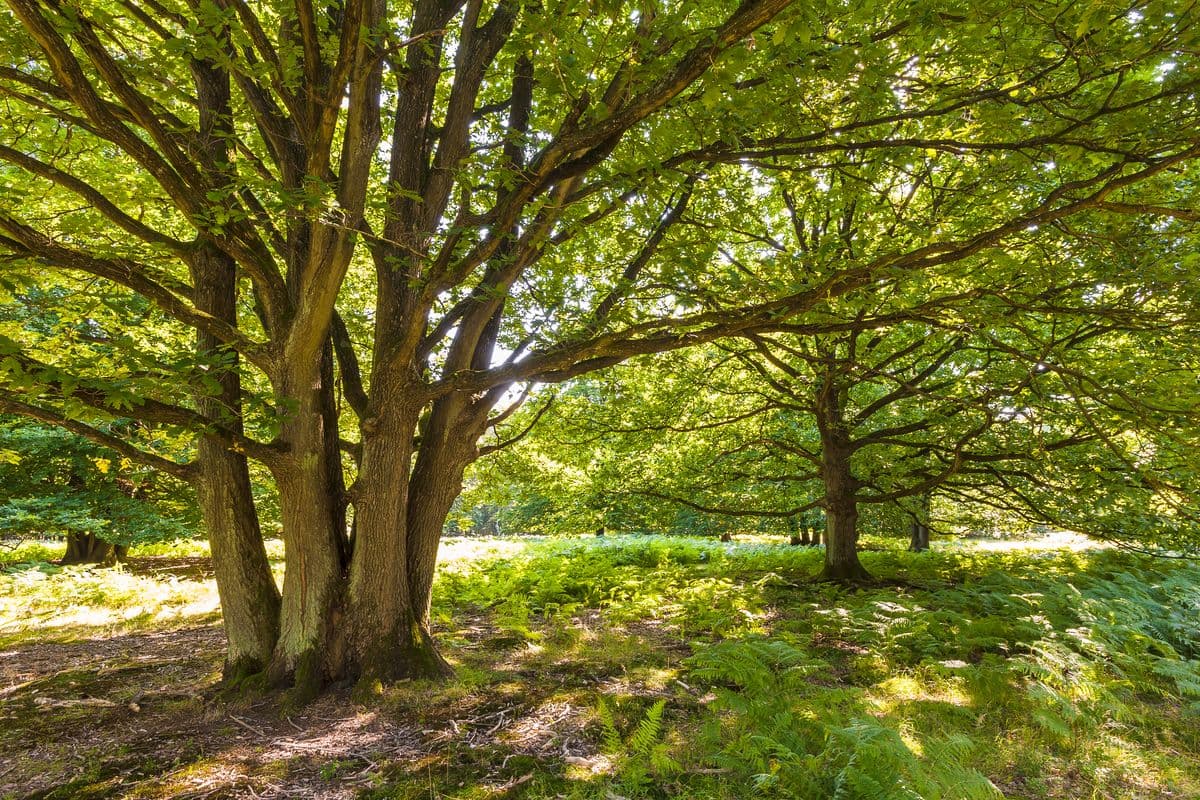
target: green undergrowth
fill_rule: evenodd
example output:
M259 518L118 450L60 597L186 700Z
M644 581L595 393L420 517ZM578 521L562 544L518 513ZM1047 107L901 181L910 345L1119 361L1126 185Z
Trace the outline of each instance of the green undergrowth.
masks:
M887 541L871 542L862 559L877 581L857 588L814 582L822 552L759 539L726 544L707 539L608 536L602 539L454 539L445 543L433 602L440 643L459 673L453 683L408 682L383 690L378 712L426 737L427 755L329 763L319 776L333 784L352 772L364 798L635 800L639 798L836 798L840 800L943 798L1175 798L1200 796L1200 568L1193 562L1151 558L1109 549L985 548L966 543L914 555ZM18 568L0 577L0 636L30 636L40 629L19 619L67 607L108 615L90 630L128 623L160 628L182 618L212 587L211 580L164 573L72 568L58 572ZM89 630L85 619L62 632Z
M445 565L434 602L448 627L472 609L488 611L501 629L523 645L544 676L563 663L594 673L610 657L627 660L644 692L665 697L641 703L642 722L620 735L606 716L611 698L581 695L596 708L593 734L611 754L612 772L604 790L625 796L832 798L1161 797L1200 796L1200 570L1192 563L1143 557L1112 550L1013 550L988 552L959 547L917 555L882 547L862 557L878 584L855 589L810 581L819 568L820 551L769 544L721 544L706 540L643 537L545 542L513 554ZM687 646L684 656L638 673L639 651L668 641Z
M0 648L28 642L69 641L187 623L211 622L218 618L219 608L215 587L209 580L164 576L138 575L122 570L72 566L52 570L34 567L0 576Z
M23 564L35 564L41 562L55 562L61 558L66 547L62 540L44 539L26 539L24 540L0 541L0 567L9 568ZM206 539L193 538L133 544L128 551L128 558L206 558L211 554ZM269 557L273 560L283 559L282 540L268 539L265 544Z
M216 589L206 570L208 544L197 539L136 545L127 554L137 563L110 567L91 565L59 566L54 562L62 556L63 545L52 541L27 541L0 548L0 646L13 646L26 642L70 641L177 625L215 621L220 614Z

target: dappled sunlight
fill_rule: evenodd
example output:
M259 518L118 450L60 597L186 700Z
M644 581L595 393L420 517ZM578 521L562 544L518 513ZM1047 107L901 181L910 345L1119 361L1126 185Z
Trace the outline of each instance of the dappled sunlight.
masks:
M655 786L699 798L728 798L727 787L748 787L796 798L828 797L834 781L873 781L931 796L1075 798L1082 791L1115 798L1186 796L1200 785L1193 755L1200 748L1190 704L1200 697L1199 582L1194 564L1150 560L1112 549L966 548L910 554L898 549L870 551L863 557L882 582L859 588L810 581L820 553L768 543L610 536L605 540L476 540L445 551L436 589L437 635L459 678L447 684L413 680L385 688L377 707L357 708L331 697L295 716L235 707L195 724L220 736L221 745L145 785L145 798L187 794L345 797L382 787L401 796L487 797L525 790L527 798L641 796ZM161 662L137 660L204 635L207 662L192 665L193 674L215 681L217 628L111 636L125 627L156 629L185 620L215 618L212 581L179 577L178 551L161 556L163 569L19 570L3 576L5 603L27 597L66 636L109 636L75 644L30 644L32 629L14 628L26 642L0 652L0 671L19 699L33 709L31 691L55 704L83 696L107 703L95 724L118 717L137 691L114 682ZM65 723L77 725L90 708L44 706Z
M972 702L971 698L961 687L961 681L947 680L940 680L931 676L920 677L901 675L888 678L876 684L869 690L868 695L879 712L886 715L906 703L917 702L932 702L964 707L970 706Z
M542 537L518 538L484 537L455 537L447 536L442 539L439 545L438 558L439 565L447 565L459 562L515 556L523 552L538 541Z
M77 628L127 630L157 624L173 624L214 615L219 611L219 598L212 580L186 580L171 576L159 578L134 574L119 567L109 568L79 566L57 569L47 572L36 569L20 570L0 579L0 638L41 632Z
M296 730L293 734L271 739L258 755L261 761L284 760L297 755L314 756L334 760L362 758L366 752L401 758L406 753L415 754L420 752L416 744L417 737L413 731L394 726L374 711L365 711L341 718L321 718L321 725Z
M569 696L555 696L539 704L525 713L516 715L511 720L499 719L490 731L497 736L496 741L512 748L514 752L545 757L576 758L586 757L594 752L594 746L589 741L583 730L593 721L594 714L591 710L572 701Z
M1057 551L1062 550L1081 551L1111 548L1111 544L1093 539L1078 533L1067 531L1053 531L1038 536L1024 537L976 537L946 540L934 544L947 549L966 548L978 551L993 552L1007 552L1027 550L1044 550Z

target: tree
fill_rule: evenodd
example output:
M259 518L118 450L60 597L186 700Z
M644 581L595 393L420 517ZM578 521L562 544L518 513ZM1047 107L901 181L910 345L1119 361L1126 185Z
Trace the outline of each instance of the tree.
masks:
M672 354L611 377L609 387L566 395L564 453L606 452L607 490L613 497L630 491L716 515L786 519L794 535L797 519L819 506L826 519L825 579L866 580L856 549L862 508L902 506L910 521L912 550L927 549L933 492L1024 517L1142 546L1196 544L1195 481L1183 452L1200 426L1200 408L1189 388L1199 377L1184 344L1197 320L1192 231L1172 225L1105 227L1101 238L1085 218L1004 254L989 266L989 287L972 286L954 275L877 285L838 298L804 321L746 334L746 343L724 342L689 355ZM819 228L806 221L814 212L786 199L796 229L812 231L811 246L819 246ZM860 197L843 215L837 239L862 232L854 214L870 210ZM1095 507L1070 486L1095 493Z
M178 486L163 486L152 471L131 463L85 439L51 427L12 419L0 421L0 482L5 488L3 501L0 505L0 534L23 536L63 535L67 541L63 564L95 563L108 565L123 558L129 544L140 541L153 541L186 536L191 521L187 504L171 497L178 494Z
M1107 7L999 16L980 6L958 16L910 6L800 7L783 0L666 6L345 0L323 6L228 0L99 0L90 4L8 0L0 84L11 118L0 147L6 165L0 248L27 280L99 281L166 328L177 359L156 382L117 363L64 371L28 332L11 341L3 409L61 425L196 484L213 550L234 674L261 669L305 698L330 679L378 680L448 672L429 633L429 602L438 538L481 435L513 413L528 382L558 382L626 359L756 330L889 275L922 272L977 255L1029 230L1083 212L1147 214L1128 194L1157 176L1156 214L1177 200L1169 171L1198 155L1188 68L1154 79L1167 56L1185 63L1193 28L1164 5L1108 21ZM882 153L878 167L897 175L919 164L941 191L961 191L961 206L940 209L926 235L831 264L761 246L738 245L724 258L713 233L755 206L764 170L800 170L816 177L865 151ZM286 552L282 596L275 598L250 494L246 456L269 467L279 493ZM164 459L95 426L102 416L126 417L195 434L196 455L186 463ZM706 290L703 309L673 302Z
M785 336L755 335L752 348L737 351L737 359L748 366L759 390L777 411L789 417L798 413L810 416L812 427L787 426L792 435L773 434L759 442L774 451L759 456L769 464L777 454L812 465L807 476L820 482L819 498L826 517L826 553L822 577L834 580L865 580L870 577L858 559L859 508L864 505L901 504L915 526L914 549L927 547L930 495L982 462L992 471L1026 461L1034 452L1054 452L1090 442L1090 434L1055 413L1060 402L1044 375L1046 360L1070 360L1070 352L1107 332L1105 326L1087 322L1080 327L1056 326L1048 338L1015 343L1003 351L972 335L974 325L942 318L931 325L915 319L898 324L852 327L844 333L797 340Z

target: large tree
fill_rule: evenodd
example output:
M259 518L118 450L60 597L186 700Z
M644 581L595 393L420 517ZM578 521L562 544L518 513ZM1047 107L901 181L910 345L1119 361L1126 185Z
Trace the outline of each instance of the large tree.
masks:
M2 409L61 425L196 484L212 546L234 673L262 669L306 695L331 679L440 674L448 669L429 636L429 599L439 533L481 436L521 401L518 383L560 381L628 358L755 330L885 277L939 269L1081 212L1172 215L1181 189L1171 171L1196 157L1194 19L1167 2L1139 7L975 4L954 10L908 2L794 5L785 0L660 5L462 0L287 2L236 0L10 0L0 35L0 92L5 104L0 250L26 285L45 280L130 297L89 344L110 353L138 349L121 320L160 325L173 355L161 371L136 369L114 358L60 362L58 351L28 331L8 340ZM861 162L866 151L876 172L919 175L910 194L954 195L954 204L931 204L921 227L829 260L761 238L719 249L722 235L754 216L767 170L821 177ZM278 485L287 555L282 597L270 579L250 492L246 457L265 463ZM155 453L144 438L113 436L88 415L123 416L196 434L195 458L186 464ZM703 308L683 301L705 289Z
M871 525L910 523L914 550L928 547L930 496L939 492L956 504L959 518L982 512L1058 525L1137 547L1196 548L1196 475L1185 455L1200 426L1200 407L1191 388L1200 377L1189 348L1200 319L1194 288L1198 279L1192 213L1181 211L1179 220L1149 224L1087 216L1012 242L1006 251L953 270L879 282L828 301L805 316L700 348L637 360L559 394L549 420L491 476L493 481L555 485L550 505L630 506L669 528L670 508L684 508L720 519L785 519L791 527L821 508L827 543L823 577L836 580L868 579L856 552L862 512L870 508ZM845 260L855 241L871 241L881 221L892 228L922 208L890 208L886 183L873 195L835 191L797 201L782 176L776 182L797 245ZM986 268L986 285L972 273Z

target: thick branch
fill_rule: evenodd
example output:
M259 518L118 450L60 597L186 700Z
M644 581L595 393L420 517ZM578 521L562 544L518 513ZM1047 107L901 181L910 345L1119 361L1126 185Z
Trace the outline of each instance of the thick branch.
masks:
M109 448L123 456L172 475L185 481L192 481L197 475L196 464L188 463L182 464L143 450L119 438L79 421L71 419L55 411L23 403L0 391L0 411L35 419L67 430Z
M189 286L147 266L126 258L101 258L65 246L0 211L0 229L13 238L0 237L0 247L51 267L81 272L106 279L140 294L153 302L169 316L193 328L206 331L244 355L254 364L265 370L269 364L265 349L261 344L250 339L234 326L199 310L186 300L192 294Z

